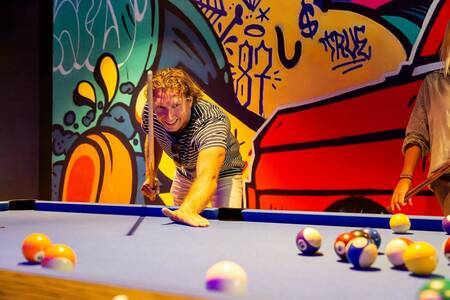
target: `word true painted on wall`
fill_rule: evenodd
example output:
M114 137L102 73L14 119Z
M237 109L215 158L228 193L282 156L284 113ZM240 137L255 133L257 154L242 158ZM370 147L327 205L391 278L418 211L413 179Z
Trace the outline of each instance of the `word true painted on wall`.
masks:
M354 26L353 28L343 29L342 32L334 31L328 32L326 29L323 37L318 40L322 43L326 52L330 52L330 59L335 64L332 68L332 70L342 69L342 74L349 72L362 67L364 62L371 59L372 51L372 47L368 43L368 39L362 36L365 32L365 25L360 26Z

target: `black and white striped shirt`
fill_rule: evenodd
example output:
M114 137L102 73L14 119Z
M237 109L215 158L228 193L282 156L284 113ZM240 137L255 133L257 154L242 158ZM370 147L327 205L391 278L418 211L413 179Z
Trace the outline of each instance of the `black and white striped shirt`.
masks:
M176 165L177 172L190 180L196 179L196 164L198 156L200 150L212 147L222 147L226 149L225 160L219 175L220 178L228 176L242 174L244 163L240 154L238 142L230 130L230 122L227 116L217 106L199 98L198 101L192 105L191 112L191 118L187 126L180 132L174 133L166 131L154 113L154 134L157 141L162 148L174 161ZM143 111L142 118L142 128L148 134L148 107L146 103Z

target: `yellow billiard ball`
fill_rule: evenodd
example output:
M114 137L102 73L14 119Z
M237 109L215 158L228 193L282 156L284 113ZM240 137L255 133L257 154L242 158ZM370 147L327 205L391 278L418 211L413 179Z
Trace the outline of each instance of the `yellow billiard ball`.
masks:
M23 255L29 262L36 263L40 263L43 258L45 250L53 244L47 235L40 233L33 233L27 236L26 236L22 243L22 251Z
M407 247L403 254L403 258L406 268L411 272L418 275L430 275L434 271L436 267L438 262L438 258L436 249L430 244L422 241L417 241L419 242L414 242Z
M405 233L410 229L411 225L409 218L405 214L400 213L393 215L390 219L389 224L391 229L396 233Z

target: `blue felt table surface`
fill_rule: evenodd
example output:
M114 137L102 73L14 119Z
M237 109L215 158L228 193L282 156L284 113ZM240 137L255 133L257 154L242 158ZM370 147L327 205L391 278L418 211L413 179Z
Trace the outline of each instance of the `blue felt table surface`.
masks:
M234 298L207 291L204 286L204 276L209 267L220 260L231 260L237 262L246 270L249 279L247 293L237 299L415 299L418 290L429 278L413 277L409 272L392 269L385 255L379 255L372 269L365 271L354 270L349 264L340 262L333 249L334 240L339 233L358 228L314 225L322 234L321 255L311 257L299 255L295 242L295 237L299 229L306 225L259 222L210 220L211 225L207 228L194 228L173 223L165 217L146 217L139 225L133 235L127 235L137 220L138 216L32 211L0 211L0 238L2 249L0 268L110 284L115 284L129 287L213 298ZM33 232L44 232L56 243L66 243L77 252L78 262L75 272L67 273L43 269L38 265L25 264L21 252L21 243L24 237ZM412 231L407 235L394 234L388 229L379 229L383 240L379 251L383 253L387 242L396 237L405 236L417 241L427 241L435 246L439 254L439 264L433 276L450 276L450 265L442 253L442 244L449 236L437 231Z

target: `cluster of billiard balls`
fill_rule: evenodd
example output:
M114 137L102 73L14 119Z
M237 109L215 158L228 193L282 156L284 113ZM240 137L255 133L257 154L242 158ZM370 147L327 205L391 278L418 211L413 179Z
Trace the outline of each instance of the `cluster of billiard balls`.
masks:
M433 246L427 242L419 241L414 242L406 237L400 237L392 240L387 244L385 251L388 259L395 268L404 268L417 275L430 275L435 269L438 263L438 256L437 252ZM344 261L350 262L357 269L364 269L368 268L375 262L381 242L381 237L378 231L373 228L364 228L342 233L337 237L334 243L334 249L337 255ZM296 237L296 244L301 253L305 255L313 255L319 250L322 241L321 234L315 229L311 227L305 227L299 231ZM389 224L393 232L398 233L405 233L410 229L411 225L409 218L403 214L396 214L391 217ZM443 243L443 251L445 256L450 260L450 237ZM442 226L445 232L450 233L450 215L442 220Z
M32 233L24 238L22 245L22 251L23 255L28 262L35 264L40 264L42 267L62 271L73 271L77 262L77 258L75 253L72 248L64 244L53 244L49 237L41 233Z

